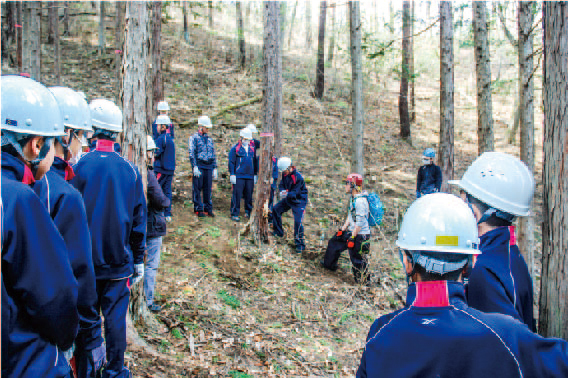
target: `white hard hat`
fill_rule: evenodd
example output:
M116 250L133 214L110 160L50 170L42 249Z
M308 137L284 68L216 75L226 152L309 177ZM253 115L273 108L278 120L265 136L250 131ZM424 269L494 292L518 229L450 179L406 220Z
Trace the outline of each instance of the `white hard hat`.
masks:
M62 113L64 126L74 129L92 131L92 124L90 108L83 94L77 92L70 88L64 87L52 87L48 89L53 93L58 103L61 113Z
M48 88L35 80L21 76L13 75L1 76L1 115L2 121L1 126L2 130L10 131L15 133L42 136L61 136L65 135L63 120L56 98Z
M277 164L279 172L281 172L287 169L291 166L292 162L290 158L288 157L282 157L278 159Z
M445 193L435 193L419 198L409 207L403 219L396 244L400 249L411 251L421 251L460 254L481 254L477 247L479 241L477 223L473 213L464 201L454 195Z
M253 124L248 124L247 127L252 133L257 133L258 131L255 125Z
M165 101L159 101L157 105L157 110L160 111L169 111L170 109L168 103Z
M92 123L93 127L114 132L123 132L122 123L122 112L116 104L111 101L104 99L94 99L89 105L91 111Z
M163 124L167 125L171 124L171 120L170 120L169 116L165 115L158 115L156 119L156 124L159 125L163 125Z
M535 188L534 178L528 167L519 159L511 155L499 152L485 152L480 156L468 167L461 180L453 180L448 183L456 185L475 198L491 207L516 216L528 216L530 212L530 207Z
M240 137L244 138L242 139L247 139L251 140L252 138L252 133L251 131L248 127L246 128L241 129L240 133Z
M198 119L198 124L199 126L203 126L207 128L212 128L212 126L213 126L209 117L207 116L200 116Z
M147 151L156 150L157 148L157 147L153 139L150 135L147 135Z

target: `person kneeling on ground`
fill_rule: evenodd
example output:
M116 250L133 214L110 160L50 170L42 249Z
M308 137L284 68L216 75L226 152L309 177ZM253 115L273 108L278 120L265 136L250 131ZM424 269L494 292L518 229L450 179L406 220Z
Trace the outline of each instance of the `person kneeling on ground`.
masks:
M258 166L255 144L252 140L252 133L249 128L245 128L240 131L240 141L232 147L229 153L228 166L233 191L231 202L231 219L236 222L240 222L240 206L241 198L244 197L245 205L245 217L249 219L253 206L253 190L257 180Z
M404 217L396 242L407 278L410 283L404 308L378 318L371 327L356 377L462 377L568 377L568 342L558 339L546 339L532 332L524 324L509 316L495 313L484 313L469 307L466 301L463 277L479 254L477 222L467 205L457 197L451 194L437 193L420 198L411 205Z
M302 253L305 249L303 219L308 199L308 191L302 176L291 163L291 159L287 157L280 157L277 162L278 169L282 174L282 178L279 185L280 195L282 200L275 205L272 211L273 235L277 237L283 237L284 233L282 226L282 214L291 209L294 215L294 237L297 253Z
M154 293L157 270L160 262L160 255L162 243L162 237L166 234L167 228L164 214L164 210L170 206L170 200L163 192L153 170L154 152L157 148L151 136L147 136L147 162L148 166L147 177L148 182L147 191L148 202L147 203L147 230L145 271L144 280L144 289L148 308L153 312L159 312L162 307L154 303Z
M368 265L366 255L370 249L370 229L368 220L369 212L369 205L368 200L364 197L366 193L362 192L363 177L356 173L352 173L347 176L345 183L345 189L346 193L350 194L350 204L347 218L344 224L336 234L329 240L324 259L320 262L323 267L333 271L337 270L339 257L344 250L348 249L352 265L353 274L356 282L368 282L368 276L366 272Z

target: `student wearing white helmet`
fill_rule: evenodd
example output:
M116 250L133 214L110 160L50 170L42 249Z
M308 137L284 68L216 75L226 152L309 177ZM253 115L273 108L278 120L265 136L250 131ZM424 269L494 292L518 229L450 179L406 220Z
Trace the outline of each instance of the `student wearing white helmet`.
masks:
M247 125L247 128L251 131L252 135L252 140L254 141L255 147L257 151L260 151L260 142L259 140L254 138L254 135L259 133L255 125L251 123Z
M255 145L252 139L252 133L249 128L245 128L240 131L240 136L239 141L230 149L228 160L228 168L232 185L231 214L231 219L236 222L240 221L240 206L241 198L244 198L245 206L245 217L249 218L253 207L253 190L257 180L258 168L258 162Z
M214 217L212 198L212 181L217 179L217 162L213 139L207 134L213 126L208 116L200 116L198 119L198 131L189 138L189 157L193 170L193 193L194 213L199 217L203 217L207 216Z
M160 101L157 106L158 116L168 116L169 111L170 109L169 104L165 101ZM160 131L158 129L158 124L156 120L152 123L152 135L155 142L160 135ZM173 140L175 136L174 133L174 124L170 121L167 126L166 130L170 135Z
M114 151L114 144L117 136L122 130L122 111L112 102L105 99L95 99L90 104L91 114L94 132L93 138L96 142L95 150L83 156L74 168L75 176L71 182L82 194L87 214L92 243L92 254L96 276L97 302L97 310L103 312L106 350L108 362L104 371L105 376L116 377L127 377L130 373L124 365L124 355L126 348L126 319L131 286L142 280L144 273L144 259L146 239L147 211L142 178L136 166Z
M284 232L282 226L282 213L292 210L294 217L294 239L297 253L302 253L305 249L304 232L303 221L308 199L308 191L302 175L297 171L290 158L286 157L280 157L277 162L278 169L282 174L282 178L279 185L280 195L282 199L273 208L272 216L273 230L274 237L284 237Z
M164 214L164 210L170 206L170 200L163 192L154 172L154 154L157 148L152 137L148 134L147 139L147 163L148 167L147 176L147 195L148 199L147 206L147 211L148 215L147 220L146 257L145 263L144 288L148 308L153 312L158 312L162 309L158 304L154 303L154 293L157 270L159 266L162 241L162 237L167 233L167 226Z
M53 139L65 135L63 120L56 99L46 87L32 79L18 76L5 75L0 78L1 96L1 150L1 197L0 214L1 218L2 290L2 328L1 377L59 377L70 376L71 370L60 351L68 350L72 345L77 332L79 319L77 310L78 284L73 272L66 245L45 207L31 188L36 180L40 180L50 168L54 158Z
M525 325L509 316L495 313L484 313L469 306L465 294L463 280L476 256L478 263L482 256L477 246L478 236L476 220L466 204L454 195L438 193L419 198L408 209L403 219L397 241L404 271L410 283L408 288L405 308L380 317L371 325L356 378L375 377L458 377L462 378L493 377L568 377L568 342L558 339L545 339L530 331Z
M155 141L156 148L154 168L159 183L164 193L170 200L170 204L165 210L165 217L166 221L171 221L172 182L175 173L176 163L176 150L174 141L171 136L167 131L168 126L171 122L168 116L164 115L159 115L156 120L157 126L160 133L159 137Z
M76 372L82 377L101 370L105 361L105 351L101 330L101 320L97 307L97 297L90 235L85 207L81 195L69 182L74 176L74 171L68 161L77 159L81 152L81 141L84 137L84 133L92 131L90 109L84 97L70 88L60 87L49 88L59 105L67 135L56 138L54 143L55 153L54 163L44 177L33 186L40 199L46 205L55 224L66 243L70 262L79 285L78 306L80 328L76 339L74 352Z
M467 286L468 302L470 306L485 312L497 312L512 316L526 324L534 332L536 327L533 315L533 285L527 265L516 244L515 228L511 224L517 216L528 216L535 186L533 176L527 166L518 159L510 155L498 152L486 152L476 159L468 168L461 179L448 182L461 188L462 197L469 205L477 220L481 241L480 248L483 253L473 270Z

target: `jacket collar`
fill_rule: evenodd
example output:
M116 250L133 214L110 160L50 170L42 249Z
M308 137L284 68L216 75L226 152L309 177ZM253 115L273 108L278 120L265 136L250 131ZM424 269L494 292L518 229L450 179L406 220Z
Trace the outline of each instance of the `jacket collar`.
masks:
M114 152L114 146L115 142L110 140L100 139L99 138L96 142L96 149L97 151L106 152Z
M480 237L480 249L482 250L486 249L490 247L495 247L500 245L504 246L511 245L515 245L516 243L515 226L508 226L510 227L502 226L504 227L499 227L486 233Z
M428 282L419 282L413 283L408 287L406 302L407 306L418 307L446 307L452 305L465 306L466 304L464 284L454 281L430 281Z
M72 180L75 175L73 169L69 163L61 158L56 156L50 170L56 173L62 177L66 181Z
M2 152L1 156L2 176L11 179L21 182L27 185L31 185L35 183L35 179L33 174L30 168L23 162L15 156L5 152Z

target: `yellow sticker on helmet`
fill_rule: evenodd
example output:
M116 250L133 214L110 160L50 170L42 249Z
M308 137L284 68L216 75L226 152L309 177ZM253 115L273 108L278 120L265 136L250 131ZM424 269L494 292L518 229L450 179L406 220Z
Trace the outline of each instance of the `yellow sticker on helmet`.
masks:
M459 244L458 236L437 235L436 238L436 245L441 246L458 246Z

